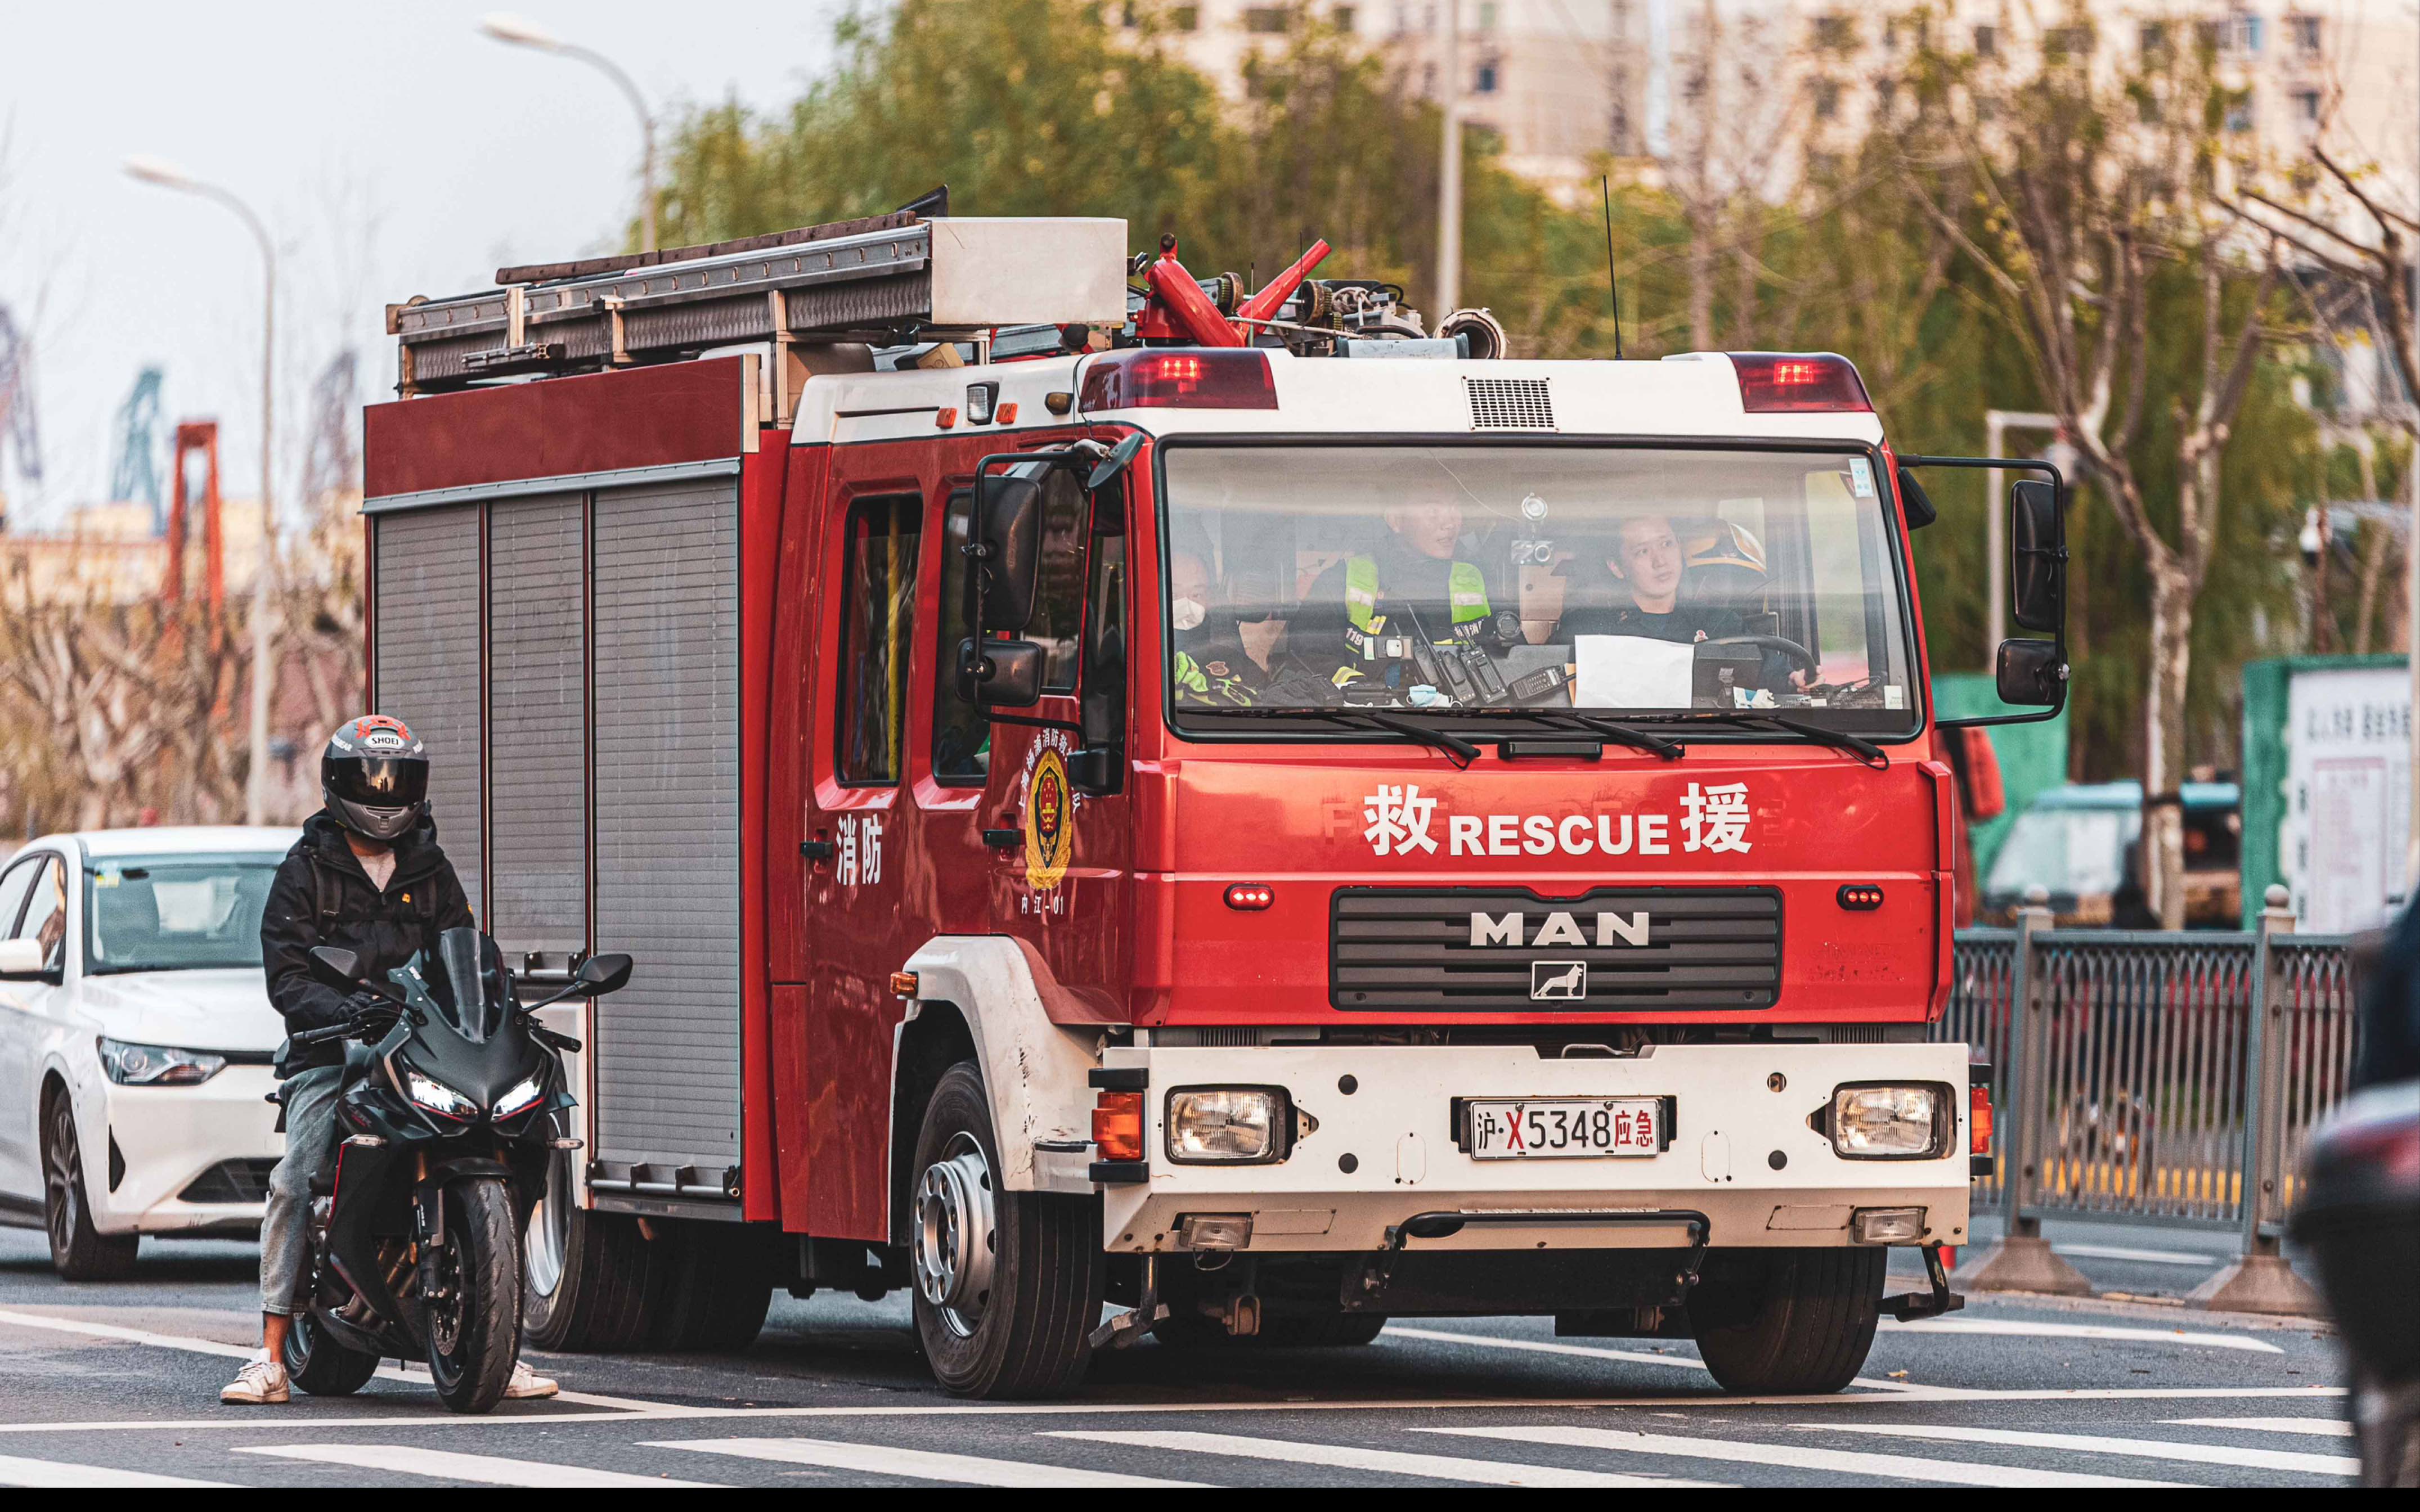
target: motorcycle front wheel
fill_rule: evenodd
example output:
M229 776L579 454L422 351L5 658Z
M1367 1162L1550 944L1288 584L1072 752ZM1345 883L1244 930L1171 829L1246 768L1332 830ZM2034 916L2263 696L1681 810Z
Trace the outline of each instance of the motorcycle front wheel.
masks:
M372 1379L380 1363L380 1356L356 1351L335 1341L315 1317L305 1310L293 1316L284 1350L284 1362L292 1384L312 1395L341 1396L355 1394Z
M439 1396L447 1409L460 1413L485 1413L502 1399L517 1358L521 1294L520 1260L514 1205L501 1179L471 1178L451 1183L442 1194L444 1234L436 1257L437 1290L427 1300L430 1370Z

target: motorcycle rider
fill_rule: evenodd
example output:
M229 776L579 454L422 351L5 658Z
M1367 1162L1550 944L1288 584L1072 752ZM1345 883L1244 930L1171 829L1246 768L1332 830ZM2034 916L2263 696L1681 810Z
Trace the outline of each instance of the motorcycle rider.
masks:
M335 1026L365 1011L386 1011L383 999L365 990L348 997L311 977L308 951L325 944L357 952L366 977L377 978L433 947L441 932L474 924L465 889L440 846L426 798L429 762L422 743L399 718L370 714L349 722L331 737L321 760L323 809L310 818L275 874L262 918L262 957L269 995L292 1033ZM311 1185L334 1161L336 1103L343 1087L344 1041L334 1040L285 1051L280 1067L287 1149L271 1178L261 1236L263 1348L221 1394L223 1403L280 1404L290 1398L284 1351L307 1263ZM517 1362L505 1396L518 1398L552 1396L559 1385Z

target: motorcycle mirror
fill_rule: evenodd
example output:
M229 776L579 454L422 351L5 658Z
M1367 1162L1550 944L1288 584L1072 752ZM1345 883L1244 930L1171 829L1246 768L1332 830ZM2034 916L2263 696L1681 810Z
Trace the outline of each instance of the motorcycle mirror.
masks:
M1115 479L1130 465L1144 444L1146 436L1137 431L1122 439L1107 456L1096 465L1087 478L1086 486L1088 490L1097 490Z
M585 995L594 996L613 993L628 983L632 968L632 957L625 953L590 955L583 960L574 980Z
M329 946L318 946L309 949L310 968L313 977L329 985L349 990L360 983L363 975L359 957L355 951Z

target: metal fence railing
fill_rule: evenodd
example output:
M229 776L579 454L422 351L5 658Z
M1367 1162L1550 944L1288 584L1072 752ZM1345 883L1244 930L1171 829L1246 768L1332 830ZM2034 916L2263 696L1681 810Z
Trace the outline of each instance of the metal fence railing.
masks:
M1953 998L1935 1036L1965 1041L1994 1067L2000 1158L1993 1178L1976 1183L1975 1211L2001 1212L2011 1239L2038 1241L2042 1218L2162 1225L2237 1236L2244 1257L2274 1257L2304 1147L2312 1128L2345 1093L2353 1061L2355 1021L2350 937L2294 935L2292 917L2274 897L2257 930L2242 933L2052 931L2046 912L2022 912L2017 928L1967 930L1956 936ZM2068 1274L2042 1251L2031 1274Z

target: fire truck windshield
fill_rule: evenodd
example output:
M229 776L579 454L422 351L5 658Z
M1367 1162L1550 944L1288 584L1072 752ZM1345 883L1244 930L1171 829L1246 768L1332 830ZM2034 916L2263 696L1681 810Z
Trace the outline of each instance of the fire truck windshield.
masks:
M1816 722L1869 736L1906 735L1916 730L1915 659L1899 548L1875 456L1863 450L1556 445L1248 445L1174 442L1163 446L1163 546L1171 682L1176 715L1347 708L1430 711L1582 710L1654 722L1758 710L1822 711Z

